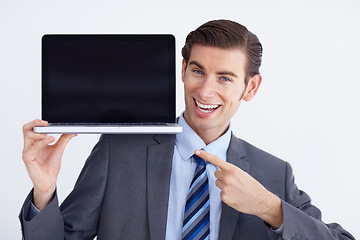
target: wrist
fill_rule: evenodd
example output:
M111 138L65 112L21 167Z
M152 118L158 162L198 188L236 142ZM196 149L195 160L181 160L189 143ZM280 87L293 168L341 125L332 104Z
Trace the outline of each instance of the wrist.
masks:
M35 188L34 187L33 194L33 203L39 210L43 210L51 201L53 198L55 194L55 189L53 189L46 191L40 191Z
M280 198L273 194L269 192L269 197L265 204L265 208L264 206L263 211L259 217L262 219L271 226L275 230L280 228L283 223L282 202Z

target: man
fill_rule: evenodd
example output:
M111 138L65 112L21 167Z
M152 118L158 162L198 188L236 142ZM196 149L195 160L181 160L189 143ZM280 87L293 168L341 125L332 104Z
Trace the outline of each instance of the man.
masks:
M73 191L59 208L56 193L56 180L60 169L61 157L66 145L75 135L64 135L53 145L48 145L56 140L52 137L33 133L33 126L44 126L48 123L39 119L24 125L24 144L23 159L35 187L26 200L19 216L25 239L93 239L95 235L100 239L274 239L355 239L337 224L324 224L321 220L321 212L311 204L310 199L304 192L298 190L289 164L235 137L231 132L230 120L235 114L243 100L248 101L255 96L262 80L259 70L261 63L262 47L257 37L240 24L225 20L207 22L188 35L183 51L182 76L185 92L185 110L178 120L184 131L176 135L103 135L87 160Z

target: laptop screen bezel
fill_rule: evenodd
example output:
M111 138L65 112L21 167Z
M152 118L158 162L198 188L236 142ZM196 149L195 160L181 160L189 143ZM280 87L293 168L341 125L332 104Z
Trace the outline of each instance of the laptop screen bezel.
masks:
M138 123L144 123L161 122L172 123L176 122L176 118L175 114L176 108L176 88L175 77L175 37L170 34L47 34L42 37L42 117L43 119L53 123L78 123L82 124L91 123L127 123L131 122ZM57 116L55 117L50 113L55 110L49 108L49 81L48 72L50 67L47 59L52 42L67 41L93 41L91 40L102 41L107 41L111 40L120 42L124 40L129 41L135 40L140 41L167 41L169 49L168 87L168 100L169 102L166 117L160 117L163 119L149 119L145 120L137 119L120 119L98 118L94 117L93 119L77 119L70 116Z

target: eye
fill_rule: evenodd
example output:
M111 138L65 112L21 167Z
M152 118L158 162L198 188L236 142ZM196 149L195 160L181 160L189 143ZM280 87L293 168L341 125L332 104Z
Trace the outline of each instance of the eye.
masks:
M230 79L226 77L220 77L221 80L225 82L231 82L231 79Z
M197 69L193 70L194 73L198 75L203 75L204 74L203 71L199 70L195 70Z

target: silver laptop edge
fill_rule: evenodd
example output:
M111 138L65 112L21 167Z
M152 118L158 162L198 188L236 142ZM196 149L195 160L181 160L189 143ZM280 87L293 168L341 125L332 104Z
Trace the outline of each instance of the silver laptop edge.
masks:
M51 134L60 134L64 133L69 134L75 133L80 134L174 134L182 132L182 128L179 124L175 123L167 123L166 125L152 126L109 126L54 126L38 127L34 127L34 132L38 133Z

